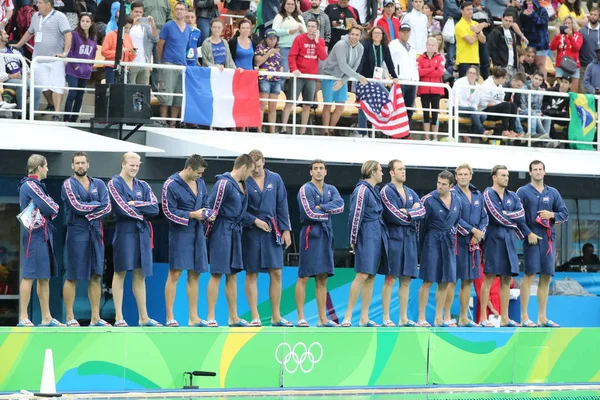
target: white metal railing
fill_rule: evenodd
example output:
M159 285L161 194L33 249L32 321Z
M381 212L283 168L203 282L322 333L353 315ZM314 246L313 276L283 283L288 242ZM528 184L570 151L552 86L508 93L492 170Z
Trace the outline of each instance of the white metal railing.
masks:
M30 81L29 87L31 99L34 98L35 89L40 87L35 85L35 81L36 65L45 61L61 61L67 63L91 64L96 65L114 66L114 61L100 60L89 60L73 58L61 58L49 56L38 56L33 58L31 66ZM121 67L130 67L151 68L177 70L182 71L181 75L182 83L182 93L174 93L168 92L152 93L153 95L158 94L161 96L182 97L182 103L181 108L185 110L185 75L186 67L178 65L141 63L125 62L121 62ZM30 119L33 120L36 114L44 114L90 116L95 115L90 113L58 111L35 111L35 103L32 99L29 104L30 110ZM89 92L91 93L95 92L95 88L71 88L67 86L43 86L44 89L62 89L67 91L72 90ZM170 118L152 117L152 119L157 120L171 121L180 119Z
M21 63L22 67L21 79L21 83L14 83L0 82L4 88L9 87L16 87L18 91L21 91L21 104L15 109L9 110L12 112L20 112L22 121L26 119L26 115L27 93L26 89L27 85L27 63L25 58L19 53L0 53L0 57L7 59L17 59Z

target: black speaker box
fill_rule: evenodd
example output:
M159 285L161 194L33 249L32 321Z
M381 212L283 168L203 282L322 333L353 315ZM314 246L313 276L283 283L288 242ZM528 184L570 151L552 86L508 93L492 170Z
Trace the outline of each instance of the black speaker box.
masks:
M118 83L108 85L104 84L96 85L95 96L95 122L100 123L152 124L151 89L149 85L135 85Z

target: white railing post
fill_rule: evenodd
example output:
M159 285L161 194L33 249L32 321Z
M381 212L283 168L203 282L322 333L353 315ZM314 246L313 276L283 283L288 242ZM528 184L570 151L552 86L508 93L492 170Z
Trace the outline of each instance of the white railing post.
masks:
M292 107L292 135L296 135L296 130L297 114L296 116L297 100L296 92L297 88L297 78L295 74L292 74L292 83L291 81L292 86L291 95L293 96ZM303 99L303 102L307 100L308 99ZM287 102L290 99L286 99ZM285 125L284 128L285 130Z
M528 142L528 147L532 147L532 140L533 132L537 132L537 124L538 120L537 119L533 119L531 118L532 114L532 96L531 92L527 93L528 102L527 100L528 108L528 131L529 135Z
M37 61L37 57L32 58L31 66L30 81L29 85L30 93L30 105L29 103L30 112L29 117L32 122L35 118L35 73ZM26 101L26 99L23 100Z

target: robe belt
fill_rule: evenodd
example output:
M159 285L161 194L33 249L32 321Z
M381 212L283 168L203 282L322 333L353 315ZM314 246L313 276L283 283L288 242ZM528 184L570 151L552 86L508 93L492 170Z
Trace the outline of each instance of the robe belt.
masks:
M30 245L33 231L42 228L44 229L44 242L48 242L48 227L49 223L47 217L43 216L42 217L41 225L33 227L31 227L28 231L28 241L26 251L26 258L28 258L29 254ZM51 228L53 228L52 225Z
M323 229L328 237L331 238L332 235L331 228L328 223L323 222L319 223L315 223L307 224L307 226L305 232L305 247L304 251L309 249L309 234L312 226L315 226L320 225Z
M548 240L548 249L546 253L546 255L550 254L552 250L552 244L553 246L552 237L552 227L550 223L550 220L546 219L542 219L540 215L539 214L536 218L536 223L537 223L546 229L547 236Z
M136 225L138 230L138 232L143 232L147 229L149 230L150 238L150 246L152 250L154 247L154 234L152 222L145 220L142 221L138 221Z
M475 258L476 252L481 252L481 248L479 244L480 243L469 243L469 253L471 254L472 262L471 268L475 268L479 266L476 265Z

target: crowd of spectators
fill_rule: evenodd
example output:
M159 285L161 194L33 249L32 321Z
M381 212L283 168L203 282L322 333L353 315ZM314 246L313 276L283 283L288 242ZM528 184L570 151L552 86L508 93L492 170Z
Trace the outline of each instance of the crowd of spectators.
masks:
M449 83L458 98L458 106L470 123L472 132L484 138L495 131L512 140L529 136L565 140L565 122L530 118L542 116L568 118L568 99L540 94L531 96L531 113L527 98L503 89L532 89L540 91L600 94L600 11L595 4L582 4L580 0L547 1L535 0L437 0L427 3L422 0L284 0L279 3L279 11L271 21L257 20L250 1L234 0L227 2L228 13L241 16L233 25L219 15L223 6L220 0L179 1L175 0L127 0L122 60L141 64L127 69L127 82L151 85L160 103L160 114L173 127L181 111L181 98L160 93L182 93L180 70L152 69L147 64L195 65L300 74L322 74L335 78L331 80L298 79L294 94L289 79L268 75L259 76L261 111L267 114L264 131L284 133L293 107L288 103L281 111L281 122L277 127L276 101L283 92L288 100L301 96L304 101L316 101L321 91L324 103L339 103L335 107L325 104L320 111L324 135L335 135L350 97L349 78L356 80L352 85L365 84L367 78L381 79L386 78L414 83L401 85L407 107L439 109L442 98L448 97L447 90L416 83ZM33 56L54 56L63 58L96 59L99 53L106 60L115 60L120 3L111 0L36 0L0 0L0 53L27 52L33 46ZM50 111L63 111L63 85L71 88L65 102L63 114L53 114L54 120L75 121L94 68L91 64L67 63L60 60L40 63L35 75L36 86L51 89L36 91L35 107L43 93ZM26 82L27 66L14 59L0 57L0 83L7 85ZM441 123L436 111L420 112L424 140L435 140ZM368 124L363 112L348 124L356 127L355 136L365 135ZM302 105L299 133L305 133L314 104ZM3 97L0 109L10 108L15 101L22 108L24 101L18 90L14 102L8 94ZM103 73L107 84L115 81L113 68L105 67ZM509 115L502 116L471 114L477 111ZM483 123L487 120L498 120L497 126ZM274 2L263 0L263 10Z

